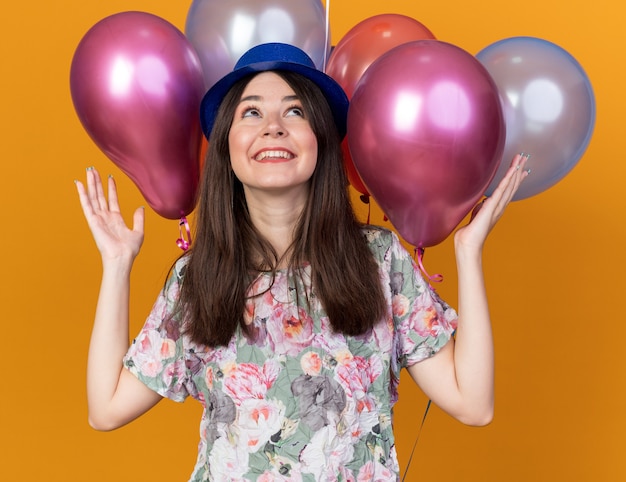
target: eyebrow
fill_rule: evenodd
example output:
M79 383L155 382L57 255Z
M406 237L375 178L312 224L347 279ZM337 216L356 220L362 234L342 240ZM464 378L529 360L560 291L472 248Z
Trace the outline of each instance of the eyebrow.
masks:
M262 101L262 96L256 95L251 95L241 98L240 103L242 102L249 101ZM285 96L280 100L283 102L291 102L300 98L296 95L287 95L289 96Z

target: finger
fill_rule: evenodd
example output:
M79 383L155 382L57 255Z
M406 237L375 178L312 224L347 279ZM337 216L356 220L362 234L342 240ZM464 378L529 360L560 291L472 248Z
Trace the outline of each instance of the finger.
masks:
M503 189L500 196L497 199L496 203L498 212L501 213L512 200L516 191L516 184L517 184L515 180L518 174L516 171L510 179L509 179L507 183L503 185Z
M111 211L119 213L120 211L119 203L117 193L116 184L115 180L112 175L108 175L108 204Z
M510 183L508 187L508 192L505 193L505 198L508 198L507 204L512 201L523 180L528 176L530 169L526 169L526 164L530 158L530 154L520 154L517 164L515 166L515 172L512 177Z
M98 172L95 168L91 168L89 173L92 177L94 181L94 195L97 205L100 210L106 211L109 209L107 200L100 174Z
M523 171L523 168L528 158L527 154L522 153L516 155L512 161L503 181L507 187L516 182L520 175Z
M85 216L88 217L93 214L93 209L88 195L85 187L83 183L77 180L74 180L77 190L81 207Z
M519 174L519 172L514 164L511 169L507 173L491 196L483 201L477 208L473 214L472 218L477 215L480 210L485 206L485 215L491 218L493 222L498 220L502 215L505 209L512 199L516 191L517 183L515 179Z
M95 195L96 191L95 184L95 178L92 173L93 167L86 167L86 193L91 204L92 208L95 208L97 201L97 199Z
M93 211L94 212L97 210L101 209L100 202L98 195L98 184L100 181L99 176L97 172L94 167L89 167L86 169L87 187L87 195Z
M509 169L492 195L493 198L497 200L498 207L504 207L511 201L521 182L528 174L524 169L524 167L529 157L528 154L521 153L516 155L513 159Z
M483 198L482 201L478 202L473 209L471 213L470 220L471 221L475 218L478 213L482 208L484 204L487 200L489 198Z
M134 213L133 218L133 231L141 233L143 236L144 228L145 210L143 206L137 209Z

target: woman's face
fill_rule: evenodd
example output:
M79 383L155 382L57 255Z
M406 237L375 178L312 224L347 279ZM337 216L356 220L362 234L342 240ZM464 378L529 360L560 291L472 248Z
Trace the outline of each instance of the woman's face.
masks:
M237 177L242 183L247 194L254 190L258 190L277 193L296 192L307 193L310 179L316 166L317 158L317 141L308 121L305 117L301 101L290 86L277 73L265 72L254 77L247 85L236 108L228 139L232 169Z

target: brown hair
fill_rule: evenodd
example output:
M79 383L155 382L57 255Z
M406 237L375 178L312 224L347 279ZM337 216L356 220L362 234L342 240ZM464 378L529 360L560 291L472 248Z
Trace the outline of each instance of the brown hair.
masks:
M261 271L275 272L280 259L272 246L255 228L249 216L242 184L235 176L230 166L228 136L235 109L248 82L249 76L233 86L221 104L212 133L202 178L196 220L197 226L192 247L186 255L188 259L181 287L178 307L185 321L184 329L193 341L211 347L228 344L239 325L247 333L244 317L246 297L251 283ZM291 86L302 101L304 112L317 139L318 159L310 184L309 196L294 232L294 240L288 251L289 268L294 272L306 262L310 263L313 290L320 300L334 330L347 335L359 335L366 332L381 319L385 311L385 301L376 263L366 243L361 225L355 218L349 198L339 139L330 109L323 95L314 83L302 76L289 72L276 72Z

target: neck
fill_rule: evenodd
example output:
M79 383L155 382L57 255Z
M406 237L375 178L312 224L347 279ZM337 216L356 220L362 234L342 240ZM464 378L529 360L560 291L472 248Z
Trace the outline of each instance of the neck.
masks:
M305 204L308 191L299 190L298 192L271 192L245 189L246 200L251 220L257 230L270 242L280 258L282 258L293 241L294 231Z

